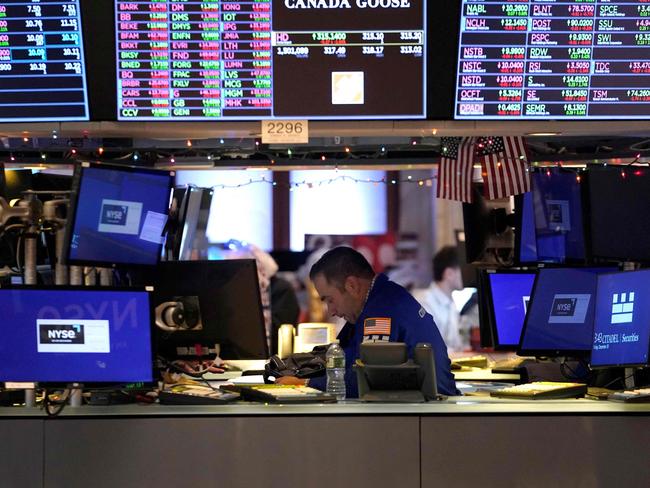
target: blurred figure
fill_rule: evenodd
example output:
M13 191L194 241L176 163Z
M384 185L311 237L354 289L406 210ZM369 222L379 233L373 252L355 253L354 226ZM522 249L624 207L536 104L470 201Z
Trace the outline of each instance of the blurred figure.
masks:
M452 292L456 290L463 290L460 262L456 248L451 246L446 246L439 250L433 258L433 281L428 288L413 290L412 294L417 301L432 315L449 351L460 351L468 349L469 345L468 337L461 336L460 315L452 298Z

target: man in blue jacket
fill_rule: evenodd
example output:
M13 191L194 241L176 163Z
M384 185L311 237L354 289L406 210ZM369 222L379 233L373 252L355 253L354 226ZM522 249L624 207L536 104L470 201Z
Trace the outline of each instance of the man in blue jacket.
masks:
M430 314L401 286L391 281L383 274L376 275L368 262L360 253L349 247L337 247L327 252L311 267L310 276L321 299L327 305L329 314L346 319L346 323L338 336L346 357L346 377L347 397L358 398L356 375L352 367L359 355L360 343L367 341L385 341L406 343L410 358L417 343L431 343L435 358L438 392L445 395L459 395L451 370L446 346ZM326 381L324 377L310 379L309 385L324 390Z

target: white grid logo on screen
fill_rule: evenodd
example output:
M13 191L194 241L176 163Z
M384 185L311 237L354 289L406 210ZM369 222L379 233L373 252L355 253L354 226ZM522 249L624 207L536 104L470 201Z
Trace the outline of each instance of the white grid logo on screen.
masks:
M633 319L633 315L635 292L630 292L628 293L617 293L613 294L611 323L614 324L631 323Z

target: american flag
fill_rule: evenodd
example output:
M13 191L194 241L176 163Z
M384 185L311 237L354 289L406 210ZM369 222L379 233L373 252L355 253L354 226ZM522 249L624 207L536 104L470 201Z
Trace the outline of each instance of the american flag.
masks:
M375 335L390 335L391 329L391 318L367 318L364 322L364 336Z
M517 136L508 136L504 137L479 137L476 142L476 160L481 162L483 170L484 192L487 199L499 199L530 191L531 187L529 175L527 169L526 150L523 137Z
M474 138L470 137L461 138L459 137L445 137L441 138L442 156L438 171L437 198L468 202L472 201L471 185L472 181L474 148Z

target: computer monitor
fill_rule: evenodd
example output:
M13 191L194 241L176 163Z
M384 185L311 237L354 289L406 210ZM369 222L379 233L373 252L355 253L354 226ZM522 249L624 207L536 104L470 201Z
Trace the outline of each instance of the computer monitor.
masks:
M575 172L561 168L549 168L531 174L532 187L532 200L535 230L537 260L541 262L562 263L574 263L583 262L586 258L584 232L582 214L582 187Z
M650 269L632 272L598 275L593 341L591 356L591 366L595 368L619 366L633 367L647 365L649 361L650 339Z
M591 167L587 173L587 184L589 196L589 221L591 253L594 258L605 258L628 261L650 262L650 247L647 243L647 237L650 233L650 171L645 167L616 167Z
M487 298L488 302L487 306L493 337L494 348L498 350L515 350L518 345L536 274L534 271L508 270L488 270L487 274L488 288Z
M545 356L549 357L564 356L577 357L588 356L591 350L593 332L594 308L598 273L612 272L614 268L541 268L537 273L517 352L521 356Z
M210 188L202 188L191 186L174 188L174 198L177 202L178 208L178 216L175 225L175 232L170 246L174 260L189 260L207 257L208 240L206 235L209 216L214 191Z
M515 259L517 263L535 263L538 261L537 250L537 240L535 230L535 226L533 200L533 196L532 192L528 192L515 196L515 226L514 230L515 236Z
M77 382L108 383L149 382L153 380L153 366L151 348L151 315L149 292L142 289L119 289L92 287L14 287L0 289L0 310L2 310L0 352L0 382L30 382L63 384Z
M266 359L269 354L261 300L256 262L251 259L215 261L179 261L161 262L155 269L146 271L144 276L137 279L143 284L153 284L155 289L153 297L156 324L155 337L155 352L168 360L181 359L195 359L199 357L213 357L217 354L223 359Z
M91 163L83 163L76 168L64 253L67 263L75 265L104 266L121 265L155 265L159 261L168 212L173 173L139 168Z

